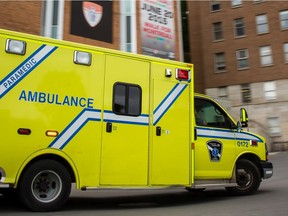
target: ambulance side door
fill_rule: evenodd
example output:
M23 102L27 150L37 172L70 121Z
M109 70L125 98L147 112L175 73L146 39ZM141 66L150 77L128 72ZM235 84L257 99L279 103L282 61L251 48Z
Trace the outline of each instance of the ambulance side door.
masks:
M195 179L217 179L230 178L231 176L234 164L236 147L235 142L235 133L233 127L235 127L234 123L223 109L214 102L208 99L200 97L195 97L195 121L197 136L195 143Z
M104 98L104 105L102 137L101 162L100 185L105 186L127 186L140 185L144 186L148 184L148 150L149 124L149 86L150 66L149 62L142 61L135 59L130 59L119 56L106 55L106 60Z

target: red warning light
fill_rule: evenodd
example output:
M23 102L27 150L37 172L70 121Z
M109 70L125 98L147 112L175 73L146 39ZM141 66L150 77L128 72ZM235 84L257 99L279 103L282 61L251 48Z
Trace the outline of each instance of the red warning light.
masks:
M178 80L187 81L190 79L190 72L189 70L181 69L177 69L176 73L176 77Z

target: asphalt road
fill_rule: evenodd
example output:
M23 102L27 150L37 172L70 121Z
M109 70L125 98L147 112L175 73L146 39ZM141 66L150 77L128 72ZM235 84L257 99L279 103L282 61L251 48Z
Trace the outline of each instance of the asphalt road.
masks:
M157 190L102 190L82 192L73 190L69 200L62 210L57 212L37 213L33 213L29 212L18 203L16 198L10 199L0 196L0 216L24 216L28 215L39 216L72 216L76 215L87 216L140 216L144 215L153 216L211 216L288 216L288 152L281 152L279 153L274 153L269 157L274 166L274 176L270 179L263 181L257 194L250 196L231 196L223 189L210 189L200 193L191 193L181 189Z

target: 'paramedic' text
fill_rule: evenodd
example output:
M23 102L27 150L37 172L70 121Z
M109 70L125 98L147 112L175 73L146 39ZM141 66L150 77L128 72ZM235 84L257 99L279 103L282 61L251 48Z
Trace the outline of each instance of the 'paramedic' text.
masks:
M3 84L6 89L8 88L21 78L28 72L32 69L37 62L33 57L32 59L27 62L23 65L4 82Z

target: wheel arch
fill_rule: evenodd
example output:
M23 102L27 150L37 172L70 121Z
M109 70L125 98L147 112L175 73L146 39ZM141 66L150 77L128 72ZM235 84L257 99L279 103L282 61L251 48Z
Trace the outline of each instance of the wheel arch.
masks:
M26 160L22 165L18 172L16 180L16 184L13 186L16 188L23 175L23 174L30 166L38 161L48 159L56 161L64 165L64 166L70 174L72 183L78 182L79 180L79 178L77 170L72 160L65 154L63 152L59 153L58 151L54 152L54 150L50 150L50 151L47 152L47 151L42 152L42 151L36 153L32 155L28 158Z
M260 173L262 179L264 174L262 169L261 168L260 162L261 160L258 155L257 155L253 153L249 152L250 153L245 153L238 157L237 161L236 160L235 167L238 161L242 159L246 159L250 161L256 165Z

